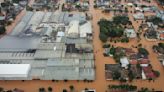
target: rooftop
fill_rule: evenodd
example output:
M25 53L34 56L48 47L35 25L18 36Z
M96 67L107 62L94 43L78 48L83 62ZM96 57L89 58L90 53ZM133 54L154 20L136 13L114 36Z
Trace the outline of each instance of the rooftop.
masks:
M3 64L28 64L31 66L30 71L28 75L24 80L40 79L43 80L65 80L63 79L72 80L85 80L83 79L93 80L95 79L94 62L94 55L92 51L93 49L92 43L87 41L87 38L83 38L79 36L75 39L67 38L65 34L68 27L67 21L69 23L72 21L76 21L80 24L83 23L82 28L81 32L85 35L87 34L86 30L83 27L88 24L84 24L89 23L90 27L92 25L89 22L83 22L82 23L82 19L86 21L85 17L81 17L81 14L73 14L73 16L69 16L69 14L65 12L60 13L58 12L53 13L51 12L27 12L25 15L18 24L17 24L12 33L0 39L0 63ZM71 51L66 51L67 49L71 50L68 46L72 47L71 46L72 43L75 46L73 47L80 51L78 51L74 53L71 53ZM8 78L1 78L0 76L0 79L13 80L20 80L20 78L14 77L15 76ZM84 52L80 52L81 48ZM92 28L88 31L91 32ZM71 30L75 31L77 30L73 29Z

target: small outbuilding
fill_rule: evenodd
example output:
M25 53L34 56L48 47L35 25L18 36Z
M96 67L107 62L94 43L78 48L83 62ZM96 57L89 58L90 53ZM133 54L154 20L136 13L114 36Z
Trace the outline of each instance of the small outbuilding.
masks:
M138 13L133 15L134 19L139 20L143 20L145 18L143 13Z
M136 33L134 29L125 29L125 33L127 37L131 38L135 38L137 36Z
M121 67L126 68L128 68L129 62L127 58L128 57L124 57L120 59Z

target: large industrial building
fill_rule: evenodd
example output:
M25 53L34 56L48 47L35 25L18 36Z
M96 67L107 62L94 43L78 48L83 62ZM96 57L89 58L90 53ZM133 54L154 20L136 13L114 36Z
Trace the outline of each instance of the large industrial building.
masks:
M85 14L81 13L76 14L72 14L65 12L27 12L21 20L13 30L12 33L0 39L0 80L31 80L35 79L46 80L95 80L95 71L94 58L92 42L92 26L90 22L86 20Z

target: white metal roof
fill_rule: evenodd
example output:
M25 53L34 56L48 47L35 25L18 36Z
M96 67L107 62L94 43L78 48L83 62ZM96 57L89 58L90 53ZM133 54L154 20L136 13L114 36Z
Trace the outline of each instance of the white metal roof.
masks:
M128 57L124 57L120 59L120 64L121 62L122 67L126 67L129 63L128 59L126 58Z
M60 37L64 36L65 34L66 33L59 31L61 32L57 32L57 36Z
M91 22L88 22L86 23L81 26L80 27L80 37L86 37L88 32L89 34L92 33L92 29Z
M137 36L135 30L133 29L125 29L125 30L127 37L134 38Z
M133 4L131 3L126 4L129 6L133 6Z
M133 17L136 19L142 19L140 20L144 19L144 14L142 13L136 13L138 14L134 14Z
M75 38L77 38L77 37L79 33L79 21L71 21L69 25L68 34L67 38L68 37Z
M30 70L30 64L0 64L0 77L28 77L28 73Z

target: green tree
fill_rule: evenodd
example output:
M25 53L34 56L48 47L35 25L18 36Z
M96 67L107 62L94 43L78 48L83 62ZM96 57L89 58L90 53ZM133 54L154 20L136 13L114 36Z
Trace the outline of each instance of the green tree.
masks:
M72 85L69 86L69 87L72 92L74 90L74 86Z
M164 43L158 43L158 45L159 47L164 49Z
M5 26L1 26L0 29L0 34L4 34L6 31L6 30Z
M52 87L48 87L48 92L52 92L53 88L52 90Z
M102 42L106 42L108 38L108 36L103 33L101 33L100 32L99 37Z
M128 77L129 75L129 80L132 81L135 77L132 70L129 70Z
M4 88L0 87L0 92L3 92L4 90Z
M128 13L128 9L129 8L125 7L125 12Z
M125 24L129 23L129 18L126 16L116 16L113 18L113 22L118 25L119 24L127 25Z
M153 71L156 76L159 77L160 76L160 72L158 71Z
M139 53L146 56L150 54L149 53L145 48L138 48Z
M163 22L161 18L157 17L153 17L153 18L146 20L149 22L153 22L153 24L158 25L162 23Z
M112 29L109 31L109 36L112 37L121 37L123 35L124 29L122 28L118 28L116 27Z
M118 80L121 76L120 72L116 71L114 71L113 74L113 78L114 80Z
M164 0L158 0L161 5L164 5Z
M85 90L85 92L89 90L88 88L83 89Z
M39 92L45 92L45 88L39 88Z
M113 47L111 47L110 52L110 54L114 55L115 53L115 48Z
M12 0L13 3L20 3L18 2L22 0Z
M63 89L63 92L69 92L65 89Z
M28 11L33 11L33 8L28 5L26 7L27 12Z
M104 43L103 48L110 48L110 44L105 44Z

